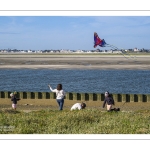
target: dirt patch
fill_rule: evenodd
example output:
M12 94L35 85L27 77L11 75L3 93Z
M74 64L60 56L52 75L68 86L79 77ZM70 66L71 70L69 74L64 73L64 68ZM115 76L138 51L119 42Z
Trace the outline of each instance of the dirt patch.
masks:
M49 100L45 99L41 100L31 99L28 99L24 100L20 100L17 105L17 110L19 111L23 111L28 113L32 111L35 111L44 109L59 110L58 104L57 104L56 100ZM121 102L115 102L115 108L120 108L122 112L123 111L130 111L145 110L150 108L150 102L125 102L127 103ZM87 101L71 100L65 100L64 105L64 110L70 110L73 104L83 102L85 102L87 106L86 109L97 109L103 111L107 110L105 109L107 108L102 108L103 102L104 101L93 101L91 100ZM0 99L0 110L7 110L12 111L11 104L11 103L10 99Z

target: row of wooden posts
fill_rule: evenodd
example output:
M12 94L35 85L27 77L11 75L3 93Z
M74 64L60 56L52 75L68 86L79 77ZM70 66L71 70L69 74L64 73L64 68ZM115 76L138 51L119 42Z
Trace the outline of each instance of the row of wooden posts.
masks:
M150 102L150 94L113 94L112 92L113 99L114 97L115 102ZM66 93L65 99L67 100L71 100L88 101L103 101L104 99L104 94L102 93ZM56 99L56 94L52 92L17 92L17 96L22 99L52 99ZM6 99L10 98L10 93L12 92L6 91L1 91L0 94L0 98L2 99Z

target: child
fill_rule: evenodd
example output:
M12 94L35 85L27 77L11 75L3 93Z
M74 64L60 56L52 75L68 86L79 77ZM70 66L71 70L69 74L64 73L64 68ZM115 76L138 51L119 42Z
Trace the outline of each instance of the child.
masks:
M59 106L59 110L63 110L64 101L65 93L63 89L62 88L62 84L58 84L57 87L57 89L52 89L50 85L48 85L51 91L56 93L56 100Z
M86 106L86 104L82 102L83 103L78 103L74 104L71 108L71 112L73 110L79 109L78 110L84 109Z
M107 103L107 111L111 111L112 109L112 105L115 105L114 100L111 95L110 95L108 91L105 92L105 97L103 105L103 109L104 108L106 103Z
M11 93L10 95L12 103L12 107L15 111L17 107L17 101L21 100L19 99L21 98L16 98L16 96L17 92L13 92L15 93Z

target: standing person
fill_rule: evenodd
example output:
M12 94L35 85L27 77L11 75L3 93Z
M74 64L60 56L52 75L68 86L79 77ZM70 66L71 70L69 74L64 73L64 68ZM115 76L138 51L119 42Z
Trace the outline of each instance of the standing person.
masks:
M103 105L103 109L104 108L106 103L107 105L107 111L111 111L112 109L112 105L115 105L113 97L110 95L108 91L105 92L105 97Z
M12 103L12 107L15 111L17 107L17 101L19 101L21 99L16 97L17 93L15 90L15 92L10 94L11 99Z
M63 110L64 100L65 93L63 89L62 88L62 84L58 84L57 87L57 89L52 89L50 85L48 85L51 91L56 93L56 100L59 106L59 110Z
M86 105L86 104L82 102L83 103L76 103L71 107L71 111L74 110L78 110L85 109Z

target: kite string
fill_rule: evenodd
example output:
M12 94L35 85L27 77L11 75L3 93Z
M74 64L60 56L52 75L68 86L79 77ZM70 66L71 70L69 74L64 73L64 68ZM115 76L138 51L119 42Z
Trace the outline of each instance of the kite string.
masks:
M121 54L126 58L134 58L136 57L129 54L128 53L123 51L122 49L121 51L122 53ZM111 45L106 43L106 45L109 47L113 47L111 48L119 50L119 48L115 47L117 46ZM128 54L129 57L127 57Z

